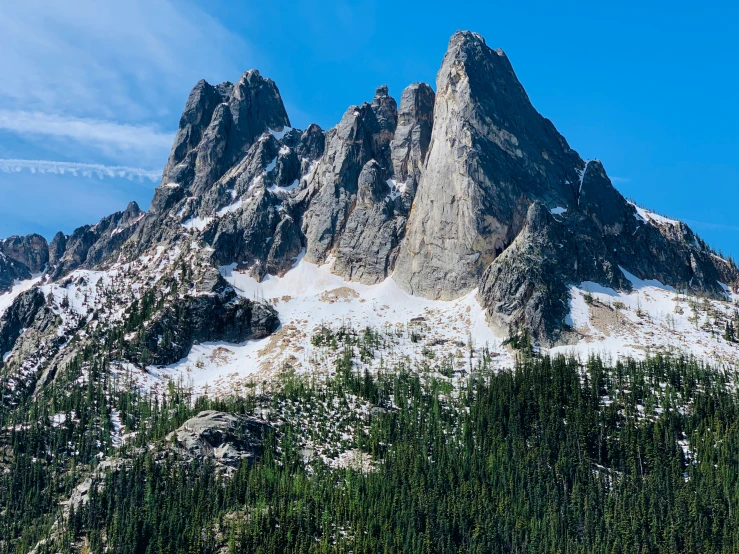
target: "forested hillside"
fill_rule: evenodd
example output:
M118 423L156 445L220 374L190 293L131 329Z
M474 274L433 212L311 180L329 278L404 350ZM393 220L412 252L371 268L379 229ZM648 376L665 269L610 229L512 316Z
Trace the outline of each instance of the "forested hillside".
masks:
M485 552L730 552L738 545L739 406L733 382L726 373L696 360L656 357L608 366L595 357L583 364L574 359L538 357L522 351L515 371L491 372L487 355L462 369L449 358L437 359L430 349L425 361L384 368L375 376L356 370L355 362L372 353L381 334L373 331L323 330L312 338L316 345L341 352L332 374L308 379L284 367L279 384L254 386L252 394L239 398L193 400L186 388L172 384L167 394L147 397L126 386L126 375L117 375L91 350L69 364L64 377L42 391L36 401L0 411L4 447L0 461L0 552L114 552L127 553L260 552ZM264 423L259 456L233 463L211 456L185 456L173 431L205 409L252 416Z

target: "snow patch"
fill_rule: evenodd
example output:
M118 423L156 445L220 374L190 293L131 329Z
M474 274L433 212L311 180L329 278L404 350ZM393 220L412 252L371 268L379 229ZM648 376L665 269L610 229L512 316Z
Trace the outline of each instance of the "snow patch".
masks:
M633 289L629 292L616 290L591 282L584 282L570 288L569 313L565 320L579 336L577 344L556 347L549 350L550 354L574 355L584 359L593 354L612 360L627 357L639 359L658 352L693 355L697 358L735 368L739 367L739 344L723 339L725 322L734 320L735 305L728 302L693 297L679 293L672 287L655 280L640 279L621 267L622 274L632 283Z
M498 348L501 343L488 326L484 310L476 299L476 290L454 301L435 301L409 295L390 278L376 285L365 285L345 280L331 272L331 262L320 266L304 261L304 250L293 268L282 277L268 275L260 282L232 265L220 267L220 272L241 296L270 303L278 312L282 326L273 336L240 344L208 343L195 345L185 359L164 368L149 367L148 371L159 382L165 379L180 379L194 387L196 393L226 393L235 391L246 382L267 378L288 361L297 371L321 373L333 368L333 360L324 359L325 353L311 342L312 335L323 325L339 328L343 323L359 332L367 326L393 333L395 329L405 329L405 335L394 342L392 348L370 362L368 367L376 369L381 362L387 365L404 359L421 360L425 342L414 343L409 339L408 326L414 324L426 326L428 339L437 343L438 355L450 355L460 350L464 352L463 363L467 363L470 346L480 357L483 347ZM508 367L512 362L512 358L500 355L495 363Z
M292 129L293 128L285 126L282 130L278 131L277 130L269 129L269 133L273 136L278 140L281 140L285 135L286 134L292 130Z
M632 202L628 202L636 209L635 218L645 223L650 223L656 226L663 225L677 225L680 223L673 219L668 218L647 210L638 206Z
M406 183L402 183L398 184L395 179L389 179L386 181L391 191L385 197L384 201L391 202L400 197L405 191L406 187Z
M299 182L296 178L290 185L283 187L276 185L271 185L267 190L273 193L288 192L294 191L298 188Z
M724 291L730 301L735 303L739 303L739 293L735 293L726 283L718 282Z
M220 218L226 215L226 214L235 212L239 210L242 206L246 205L252 201L253 197L244 198L242 197L235 202L221 209L216 212L216 216Z
M30 289L42 279L43 273L39 273L37 274L33 274L31 279L20 281L15 281L13 286L10 291L0 294L0 318L4 313L12 304L15 299L22 293Z
M581 197L584 178L586 172L589 164L592 160L585 160L585 167L581 170L576 170L579 176L578 202L578 206L580 205L580 201Z
M550 211L553 215L557 215L560 216L566 212L567 212L567 208L562 207L558 206L550 210Z
M276 157L271 161L270 161L263 171L263 175L265 175L269 173L274 169L276 165L277 157Z
M194 229L200 231L204 230L213 220L213 217L206 217L202 218L198 216L195 216L182 223L183 227L189 230Z

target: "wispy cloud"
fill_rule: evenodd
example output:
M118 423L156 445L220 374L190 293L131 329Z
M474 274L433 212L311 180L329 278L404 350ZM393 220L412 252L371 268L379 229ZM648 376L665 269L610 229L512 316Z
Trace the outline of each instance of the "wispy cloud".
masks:
M252 57L246 43L188 0L129 0L122 2L111 0L24 0L24 2L0 2L0 75L0 94L25 109L100 117L104 119L146 119L172 109L168 102L176 102L177 113L183 104L188 90L199 78L220 79L235 79Z
M148 156L153 152L159 154L166 153L171 146L174 134L162 132L152 125L131 125L89 118L68 117L59 115L34 112L0 110L0 129L26 135L43 135L71 139L109 155L122 152L132 157L138 154Z
M138 179L140 181L149 180L155 183L161 176L161 171L152 170L123 166L109 166L98 164L91 164L42 160L0 159L0 172L9 173L17 173L26 170L32 173L66 175L86 177L111 178L126 178L130 180Z
M729 225L718 223L706 222L687 219L686 218L685 222L690 225L695 227L713 230L721 230L728 231L739 232L739 226L733 225Z
M243 70L258 64L247 44L202 10L191 0L65 0L25 0L21 2L0 2L0 115L0 128L24 136L25 144L34 144L34 136L47 138L38 141L40 151L18 154L45 157L44 141L50 141L56 151L64 149L66 140L76 156L83 161L135 165L163 164L169 151L173 131L190 88L201 78L217 82L236 79Z
M625 177L613 176L609 176L610 180L615 183L625 183L630 182L630 178Z

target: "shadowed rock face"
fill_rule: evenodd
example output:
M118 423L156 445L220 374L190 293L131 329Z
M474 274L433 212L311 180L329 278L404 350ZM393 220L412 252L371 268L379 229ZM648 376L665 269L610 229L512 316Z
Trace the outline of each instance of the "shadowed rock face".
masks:
M0 252L0 295L8 291L12 288L16 281L19 281L31 278L31 273L25 265L11 258Z
M49 247L45 238L37 234L33 234L25 236L13 236L7 239L0 241L0 251L8 257L24 265L32 273L39 273L45 268L49 261Z
M239 343L248 340L264 338L274 332L280 324L276 311L266 303L255 302L237 295L216 269L210 268L199 276L195 293L176 297L173 302L154 314L141 331L141 343L149 354L142 360L141 349L132 349L129 356L132 362L143 364L166 365L178 361L186 356L194 344L211 341L223 341L231 343Z

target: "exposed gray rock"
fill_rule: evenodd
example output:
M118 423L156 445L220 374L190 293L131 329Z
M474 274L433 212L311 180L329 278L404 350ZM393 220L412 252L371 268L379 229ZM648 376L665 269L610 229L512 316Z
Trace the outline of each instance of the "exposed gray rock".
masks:
M422 83L415 83L407 87L402 93L398 118L398 123L391 146L391 156L395 179L398 184L404 183L404 199L409 210L412 203L422 172L431 138L435 94L429 85Z
M167 437L178 453L201 461L209 457L224 466L235 467L241 460L254 461L262 454L264 440L272 428L269 424L252 417L210 410L201 412L196 416L188 420L179 428Z
M219 340L234 343L266 337L279 327L279 320L276 311L267 304L253 301L237 296L233 289L228 285L214 267L197 278L195 293L176 298L173 302L154 314L144 327L140 329L135 343L129 351L128 358L143 365L165 365L173 363L185 357L195 343Z
M145 215L140 209L136 202L131 202L125 210L106 217L93 226L86 225L76 229L69 237L64 238L58 234L53 243L54 251L52 258L56 259L61 246L64 246L63 254L58 259L55 266L50 269L51 279L57 279L78 268L92 268L109 259L133 234Z
M236 84L224 83L214 87L203 81L199 82L191 93L185 108L170 157L163 173L161 185L156 189L151 212L162 214L188 195L202 195L235 164L244 157L257 138L269 130L283 131L290 123L277 87L272 80L263 78L255 69L244 73Z
M275 274L281 276L294 265L302 249L301 235L299 227L292 217L285 215L276 228L273 236L270 242L270 249L267 258L265 269L265 273ZM263 275L259 276L260 280Z
M215 182L222 176L226 166L226 160L229 143L229 137L233 123L231 112L227 104L219 104L214 111L212 119L195 150L195 166L193 182L189 189L192 196L201 196Z
M538 342L550 346L566 332L565 320L569 310L569 284L587 281L597 282L617 290L630 290L631 286L620 270L616 258L603 242L591 236L592 228L581 234L575 234L562 221L557 221L541 203L535 202L529 207L523 229L509 247L487 268L480 281L479 297L482 305L487 309L489 321L499 332L506 332L509 327L530 329Z
M370 160L364 167L359 178L356 205L350 214L336 250L336 260L333 267L334 272L347 278L367 284L373 284L384 280L390 272L397 255L397 250L406 220L406 214L398 197L392 197L389 185L383 178L383 170L375 160Z
M53 238L49 246L49 262L50 266L55 266L58 264L62 257L66 248L67 236L60 231Z
M168 162L163 173L165 178L173 175L174 168L185 160L188 154L196 148L200 142L203 134L209 125L216 107L226 101L230 95L233 86L229 83L225 83L218 87L214 87L202 79L195 86L191 92L180 120L178 130Z
M308 184L298 197L297 203L301 210L305 206L301 226L306 239L306 259L313 262L321 262L336 245L355 203L358 186L359 176L366 163L373 159L379 164L385 180L392 175L392 166L389 159L389 146L392 136L389 127L398 116L393 117L395 102L386 97L385 89L381 86L374 101L374 106L366 103L360 106L351 106L345 113L340 123L329 131L326 138L326 150Z
M290 122L276 84L270 79L263 78L257 70L249 70L243 74L240 80L235 84L229 104L233 119L233 123L228 138L228 156L226 161L230 165L239 160L258 137L267 130L282 131L286 127L290 127Z
M37 234L31 234L24 236L12 236L4 240L0 241L0 251L8 257L17 261L26 266L31 273L40 273L47 265L49 261L49 247L45 238Z
M298 154L302 161L304 159L309 162L319 159L323 155L325 147L325 134L321 128L315 124L311 124L303 133L300 139L300 143L298 147ZM306 168L303 173L308 169Z
M489 49L480 35L460 31L452 37L437 79L432 138L426 165L408 225L408 234L400 253L395 273L396 281L408 291L432 298L454 298L475 287L480 276L493 259L509 245L521 229L528 205L537 198L548 204L571 206L575 201L577 168L585 165L550 123L536 112L503 53Z

